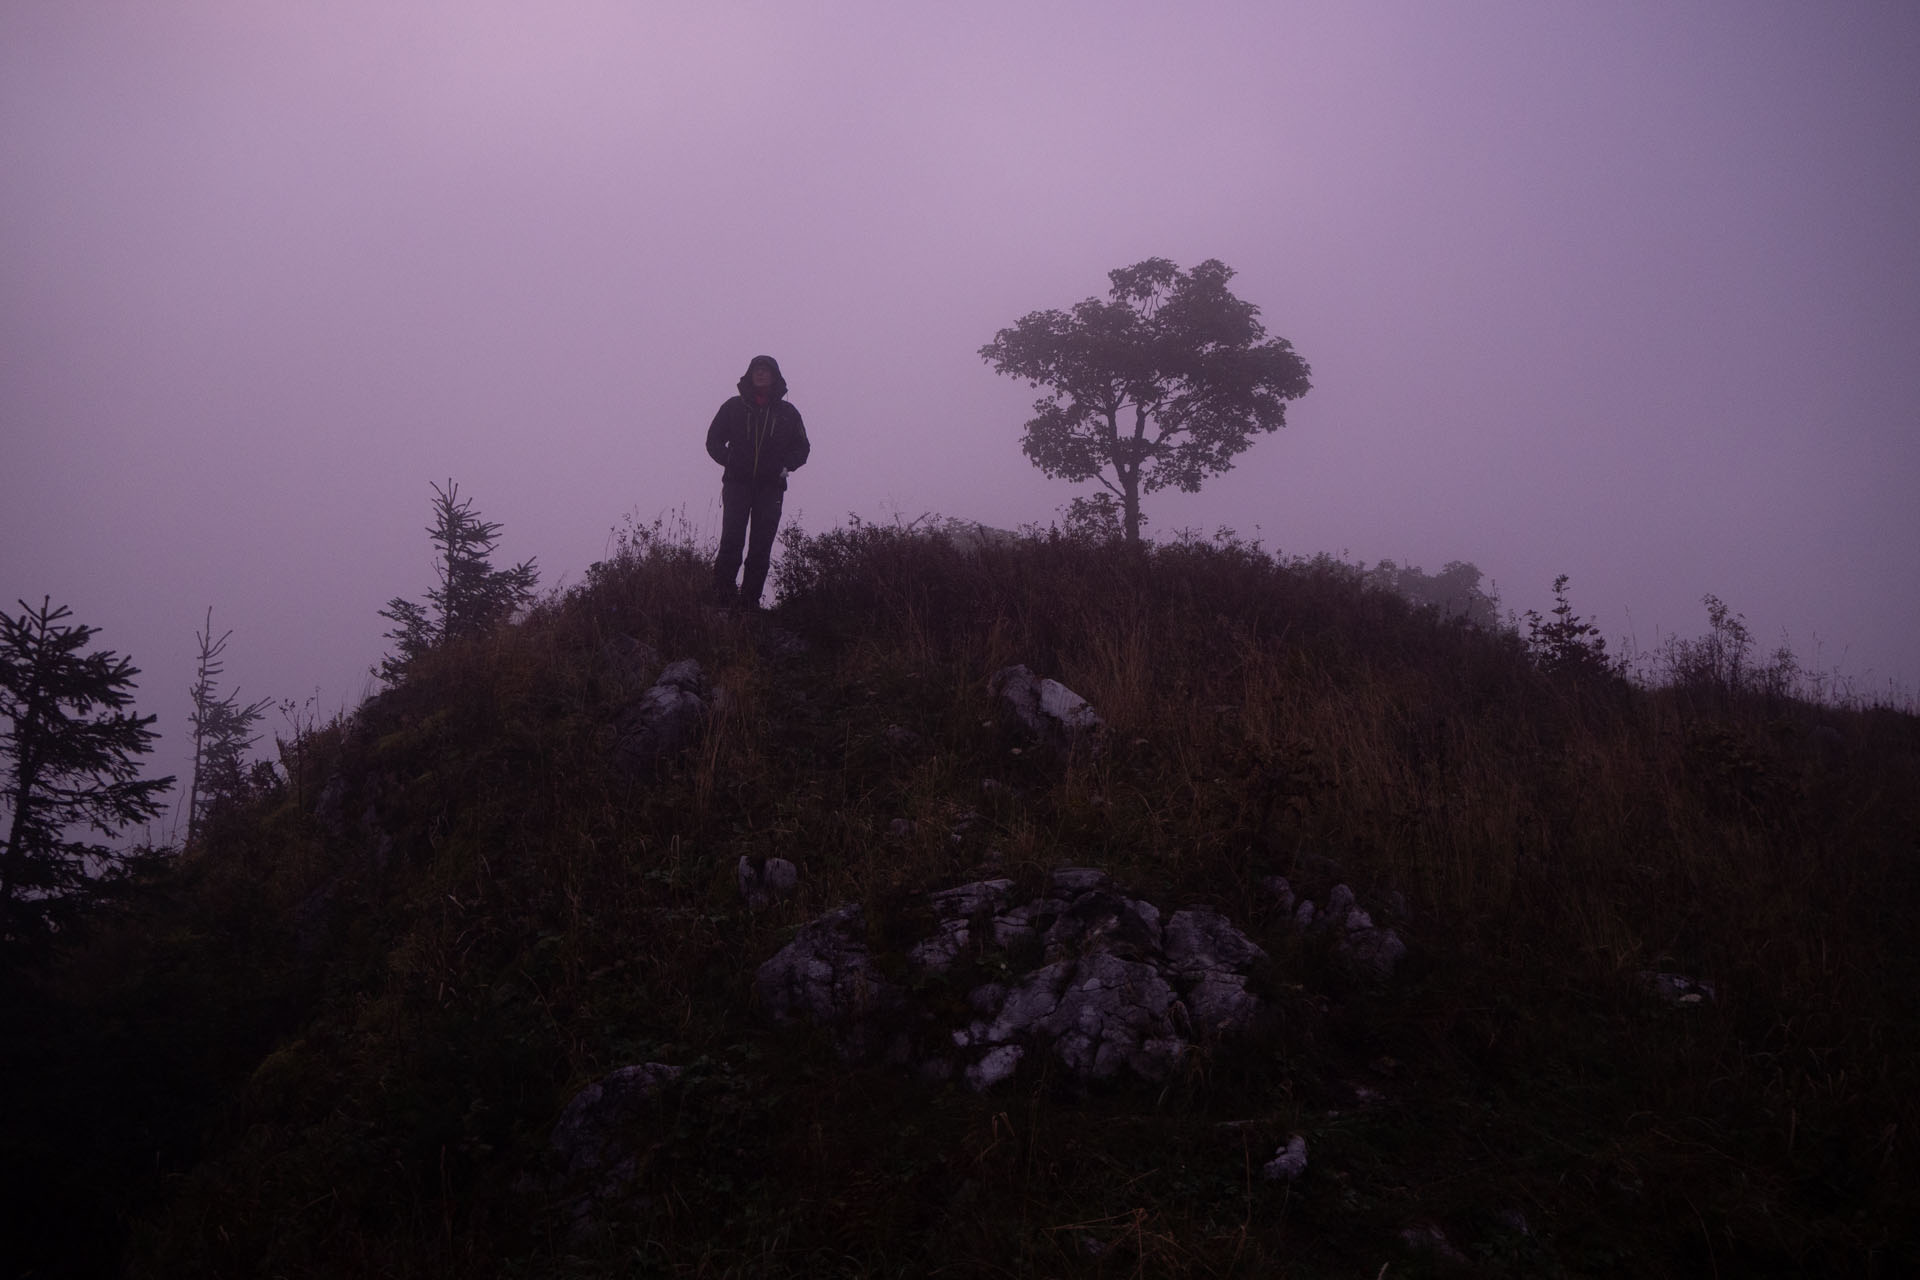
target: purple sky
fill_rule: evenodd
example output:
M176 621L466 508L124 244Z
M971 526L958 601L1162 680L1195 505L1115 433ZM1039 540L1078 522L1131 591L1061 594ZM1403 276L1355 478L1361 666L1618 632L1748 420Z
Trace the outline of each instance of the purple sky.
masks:
M1866 693L1920 683L1920 7L1904 2L1740 3L782 4L443 1L7 0L0 7L0 596L62 601L135 661L178 770L196 628L211 604L242 695L355 703L384 647L379 607L429 586L428 483L451 476L504 531L502 562L537 554L547 586L603 555L612 525L681 508L703 533L717 526L718 473L700 448L706 422L756 351L780 358L815 445L786 505L808 527L937 511L1005 527L1049 521L1076 490L1040 476L1017 449L1032 391L994 375L975 352L1023 313L1105 292L1107 270L1151 256L1230 263L1237 289L1312 364L1315 390L1205 492L1149 500L1150 533L1229 524L1286 552L1480 565L1512 608L1544 607L1557 572L1610 636L1698 635L1707 591Z

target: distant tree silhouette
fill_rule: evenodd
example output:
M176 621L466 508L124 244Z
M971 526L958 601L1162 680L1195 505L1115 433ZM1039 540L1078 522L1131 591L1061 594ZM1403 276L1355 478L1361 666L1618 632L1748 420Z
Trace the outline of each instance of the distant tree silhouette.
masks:
M413 662L434 646L456 638L482 633L505 620L518 607L530 600L539 575L532 557L508 569L494 569L490 560L501 526L495 522L481 520L450 478L444 489L434 484L434 522L426 530L435 546L438 585L428 592L426 605L396 597L379 614L397 624L385 637L395 642L395 651L384 659L378 674L390 682L398 681Z
M193 731L193 771L188 794L186 843L192 844L208 813L221 803L244 797L252 788L244 756L260 735L250 732L272 704L271 698L240 705L237 691L221 698L216 686L223 669L222 656L232 631L224 632L217 640L212 637L210 607L204 631L196 634L199 647L197 677L190 691L193 707L188 718Z
M7 762L0 800L10 812L4 849L0 851L0 937L11 943L44 936L62 927L119 854L85 835L111 836L128 825L157 817L160 797L175 779L138 779L136 758L152 750L154 717L130 714L136 667L113 651L85 652L98 629L62 623L71 613L45 599L37 610L21 600L18 618L0 612L0 714L8 723L0 754Z
M1415 565L1400 565L1389 558L1364 571L1364 581L1389 590L1418 605L1435 607L1443 617L1457 617L1482 628L1493 629L1499 625L1498 596L1481 587L1483 572L1470 562L1448 561L1437 574L1428 574Z
M1549 620L1532 609L1523 615L1527 625L1526 645L1538 668L1551 675L1593 679L1617 679L1623 675L1621 664L1606 654L1606 640L1596 625L1575 613L1567 595L1568 575L1562 574L1555 578L1552 589L1556 603Z
M1227 470L1256 434L1282 428L1286 403L1310 390L1309 369L1284 338L1268 338L1257 307L1238 298L1226 287L1235 272L1215 259L1185 272L1166 259L1154 258L1110 272L1109 301L1089 297L1070 311L1033 311L978 352L998 372L1046 389L1024 431L1022 449L1049 476L1075 481L1096 480L1118 500L1121 531L1129 542L1139 541L1140 495L1169 487L1195 493L1207 477ZM1076 517L1085 523L1113 510L1099 494L1092 504L1076 503Z

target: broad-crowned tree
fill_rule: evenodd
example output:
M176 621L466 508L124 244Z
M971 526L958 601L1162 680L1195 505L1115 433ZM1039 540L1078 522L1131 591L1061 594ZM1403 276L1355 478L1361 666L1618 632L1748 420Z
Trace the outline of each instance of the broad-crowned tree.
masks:
M1126 540L1139 541L1140 495L1169 487L1195 493L1207 477L1227 470L1257 435L1283 427L1286 403L1310 390L1309 369L1284 338L1268 338L1257 307L1238 298L1227 287L1234 271L1215 259L1184 272L1167 259L1154 258L1110 272L1109 300L1087 299L1069 311L1035 311L1000 333L978 353L998 372L1046 389L1024 431L1022 450L1046 475L1073 481L1096 480L1118 500Z
M71 612L46 600L36 609L20 600L21 616L0 615L0 715L8 724L0 749L7 768L0 786L0 808L7 810L6 845L0 851L0 936L10 943L43 936L66 922L118 853L88 835L111 836L130 824L154 819L173 778L139 779L136 758L152 750L154 716L139 717L130 712L137 669L125 658L110 651L86 652L98 629L65 623Z
M211 611L209 607L205 631L196 634L199 648L197 678L190 691L193 705L189 718L193 733L194 764L187 802L187 843L191 846L209 812L222 803L242 798L253 788L244 756L260 735L252 732L272 703L271 698L241 705L236 691L221 698L217 684L223 669L222 656L232 631L214 639L211 630Z
M399 680L410 664L429 649L450 639L482 633L508 618L514 610L530 600L539 576L532 557L508 569L494 569L490 560L501 526L496 522L482 520L473 510L471 499L462 500L451 478L444 489L434 484L433 524L426 529L436 549L435 564L438 584L427 593L427 606L395 597L379 614L397 624L386 636L395 642L395 652L384 659L378 674L390 682Z

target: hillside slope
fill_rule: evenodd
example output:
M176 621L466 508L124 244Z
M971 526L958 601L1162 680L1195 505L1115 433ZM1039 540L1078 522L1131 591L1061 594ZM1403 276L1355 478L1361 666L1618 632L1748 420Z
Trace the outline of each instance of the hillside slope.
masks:
M1920 1264L1913 1154L1920 980L1910 925L1920 904L1920 723L1895 711L1837 710L1708 682L1650 692L1601 675L1542 675L1518 637L1440 620L1326 565L1285 564L1231 543L1126 551L1047 538L981 546L858 525L790 545L776 614L741 618L705 608L700 555L645 535L512 628L428 655L402 684L296 745L285 789L236 814L63 980L92 1011L146 1007L148 1022L120 1033L199 1098L160 1107L177 1130L129 1237L129 1275L1342 1275L1895 1274ZM984 1092L875 1056L849 1058L828 1029L772 1021L753 976L809 919L854 903L878 969L933 1004L961 998L906 962L928 892L994 877L1035 892L1061 867L1095 868L1162 911L1202 906L1235 923L1266 954L1251 983L1268 1013L1241 1035L1196 1039L1165 1078L1081 1082L1042 1053ZM645 1064L662 1070L615 1137L630 1163L585 1200L549 1143L569 1100L614 1071ZM638 772L620 758L618 723L664 662L693 657L723 694L696 743ZM1103 750L1055 751L1014 731L987 682L1015 662L1084 694L1108 724ZM1357 970L1274 896L1274 876L1320 903L1340 884L1391 919L1410 952L1388 979ZM739 859L793 861L797 892L756 909L737 887ZM1305 1173L1268 1179L1262 1168L1298 1136Z

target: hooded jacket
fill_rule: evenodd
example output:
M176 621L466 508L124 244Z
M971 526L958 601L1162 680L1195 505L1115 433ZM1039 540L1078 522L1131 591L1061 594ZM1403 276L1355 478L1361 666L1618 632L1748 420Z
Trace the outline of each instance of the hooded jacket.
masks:
M766 356L757 356L737 384L739 394L722 403L707 432L706 447L709 456L724 467L723 482L749 484L757 488L786 487L784 473L804 465L811 450L799 410L785 400L787 385L775 360ZM751 377L753 366L764 362L772 366L773 376L766 403L757 403Z

